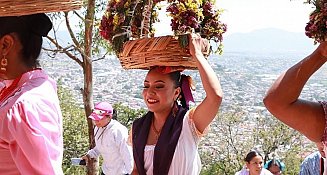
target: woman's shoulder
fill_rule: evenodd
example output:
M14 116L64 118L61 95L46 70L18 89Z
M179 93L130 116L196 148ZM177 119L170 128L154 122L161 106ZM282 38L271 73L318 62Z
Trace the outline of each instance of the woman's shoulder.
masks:
M128 134L128 130L127 127L118 121L117 120L113 120L111 121L112 123L112 128L120 132L125 132L123 133L127 132Z
M245 168L243 168L243 169L235 173L235 175L249 175L249 171Z

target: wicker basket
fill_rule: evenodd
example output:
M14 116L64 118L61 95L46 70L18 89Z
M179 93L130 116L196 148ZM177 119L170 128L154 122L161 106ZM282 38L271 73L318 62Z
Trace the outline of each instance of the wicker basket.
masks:
M67 11L76 10L80 8L82 4L82 0L0 0L0 16L19 16L32 14L39 13L45 13L52 12Z
M188 50L181 47L178 41L175 37L171 36L162 36L160 37L156 37L139 39L130 41L128 41L124 44L122 52L121 51L119 55L119 59L121 64L124 69L148 69L153 66L174 66L183 67L186 69L197 69L196 62L191 56ZM203 51L204 55L208 55L209 49L208 47Z
M143 7L143 20L141 26L141 39L131 40L124 43L123 47L118 56L121 64L124 69L149 69L154 66L174 66L183 67L186 69L197 69L196 62L191 56L188 50L181 47L179 42L177 38L173 36L149 37L148 33L150 28L150 18L153 4L152 0L151 0ZM203 53L207 56L209 53L209 48L207 47Z

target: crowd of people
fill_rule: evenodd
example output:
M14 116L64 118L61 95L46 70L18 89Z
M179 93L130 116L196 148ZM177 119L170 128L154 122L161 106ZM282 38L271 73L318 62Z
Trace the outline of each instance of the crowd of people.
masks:
M94 134L95 147L89 150L82 158L88 162L91 158L103 157L102 174L136 174L145 175L184 174L191 175L200 174L201 168L201 162L198 150L198 146L201 139L207 133L208 127L218 113L223 97L223 92L216 74L202 53L203 48L209 45L199 35L189 35L189 51L196 63L205 93L204 99L194 107L190 108L189 103L192 99L190 78L178 70L154 66L148 72L144 80L142 95L148 111L144 116L135 120L130 131L115 119L115 111L108 102L97 102L89 118L95 123ZM40 67L38 60L42 45L42 37L46 36L53 26L50 20L44 13L9 17L0 17L0 79L2 83L0 93L0 174L63 174L61 167L63 156L63 140L62 117L55 83ZM326 127L327 101L316 102L299 99L300 93L308 80L327 60L327 42L322 42L314 52L290 68L275 81L267 93L263 101L268 110L281 121L300 132L316 144L319 151L307 157L301 165L301 174L322 174L327 165L324 160L327 146L327 131ZM244 168L235 174L240 175L278 175L283 173L285 166L282 161L275 159L269 160L264 166L263 157L258 151L251 151L246 155Z

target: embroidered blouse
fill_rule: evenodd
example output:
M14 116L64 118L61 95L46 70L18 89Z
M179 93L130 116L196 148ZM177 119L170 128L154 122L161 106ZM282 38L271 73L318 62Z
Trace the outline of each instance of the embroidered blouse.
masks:
M198 131L195 126L192 118L194 109L190 109L185 115L183 121L183 125L181 133L175 151L171 165L169 171L168 175L179 175L181 174L196 175L200 174L201 168L201 162L200 157L198 151L198 145L203 134ZM155 145L146 145L144 153L146 175L153 175L153 158ZM205 133L207 132L207 128L204 132Z

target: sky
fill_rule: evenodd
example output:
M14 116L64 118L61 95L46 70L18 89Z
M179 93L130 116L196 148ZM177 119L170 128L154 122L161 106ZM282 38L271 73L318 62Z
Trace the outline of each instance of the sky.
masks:
M303 4L304 0L240 0L217 0L216 5L217 7L225 10L221 18L223 22L227 23L228 27L228 34L239 32L246 33L257 29L268 28L272 27L294 32L304 32L305 25L309 20L309 15L314 9L311 4Z
M304 0L216 0L216 7L220 9L225 9L221 17L222 21L228 25L228 29L225 35L228 35L234 33L246 33L254 30L271 27L293 32L304 32L304 28L306 24L309 20L309 15L312 10L313 12L313 6L308 4L303 4ZM160 23L154 25L157 31L156 34L158 36L164 35L168 35L172 34L170 26L170 19L167 18L167 13L165 12L165 8L159 13ZM61 25L59 30L66 30L65 25Z
M234 33L246 33L254 30L271 27L293 32L304 32L304 28L306 24L309 20L309 15L313 10L313 6L308 4L303 4L304 0L235 0L216 0L216 7L220 9L225 9L220 19L229 26L226 35ZM156 25L157 30L159 35L171 34L170 26L170 22L166 15L164 11L159 15L159 19L161 19L161 23Z

